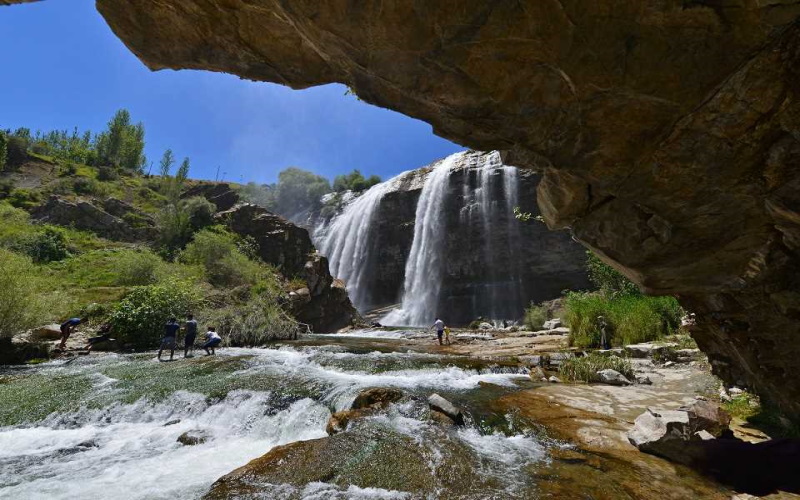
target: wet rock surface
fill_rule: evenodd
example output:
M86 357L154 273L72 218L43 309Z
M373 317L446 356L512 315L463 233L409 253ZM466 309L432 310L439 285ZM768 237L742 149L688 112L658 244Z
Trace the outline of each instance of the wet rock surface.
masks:
M178 442L186 446L190 446L202 444L206 442L210 437L208 433L203 430L197 429L184 432L177 438L177 442Z
M696 339L718 373L732 384L740 380L760 390L795 418L800 418L800 381L791 375L798 355L796 311L800 310L800 228L798 154L797 68L800 55L800 27L792 23L800 13L797 2L758 3L651 1L593 2L409 2L382 9L379 2L275 2L263 0L221 9L218 2L178 1L119 2L100 0L97 7L118 36L151 68L190 68L229 72L249 79L278 82L298 89L337 81L350 85L363 100L430 122L437 134L475 148L506 150L506 163L545 171L537 201L550 228L571 227L576 237L651 293L676 294L697 316Z

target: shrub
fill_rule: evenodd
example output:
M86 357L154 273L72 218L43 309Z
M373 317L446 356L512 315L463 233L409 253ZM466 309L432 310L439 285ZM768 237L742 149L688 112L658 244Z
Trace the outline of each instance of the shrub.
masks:
M158 213L156 219L159 232L158 243L161 249L166 256L170 257L174 256L177 251L184 247L191 238L192 234L191 224L188 213L173 205L169 205Z
M0 182L0 200L5 199L9 197L14 188L14 182L9 179L2 179Z
M6 134L2 131L0 131L0 171L4 170L6 165L7 157L7 145L8 139Z
M101 181L113 181L119 179L119 174L116 169L109 167L98 167L97 179Z
M587 383L597 381L597 372L606 369L612 369L617 371L630 380L634 375L632 366L629 360L615 356L606 356L596 353L590 353L588 356L569 358L563 361L559 368L560 375L566 380Z
M201 196L192 197L182 201L182 208L188 213L189 223L193 231L197 231L213 224L214 222L214 215L216 211L216 205Z
M266 270L260 264L251 260L238 249L235 237L223 229L216 227L202 230L196 234L194 239L180 255L180 260L188 264L198 264L204 267L207 280L213 285L222 286L237 286L245 284L254 284Z
M28 156L27 152L28 148L28 141L26 138L12 135L8 137L6 148L7 149L6 156L6 168L9 169L15 168L21 165L27 161Z
M20 249L38 263L45 263L63 260L71 255L70 253L66 237L63 230L50 226L45 226L42 230L25 239L20 245Z
M40 296L41 281L36 267L29 258L4 249L0 249L0 274L3 278L3 282L0 288L0 338L7 338L35 326L42 321L42 316L46 313L45 305Z
M24 209L29 209L38 204L41 200L40 195L36 192L22 188L17 188L12 191L7 200L13 207Z
M601 333L598 317L603 316L607 324L607 332L613 345L621 345L655 340L673 333L679 328L682 311L674 297L651 297L639 295L626 295L610 297L594 293L580 293L574 292L567 295L565 302L566 313L565 317L571 328L569 340L570 344L579 347L592 347L599 346Z
M77 174L77 166L72 162L67 162L59 168L58 176L63 177L69 177L73 176Z
M115 284L122 286L149 285L157 282L165 264L159 257L149 250L125 250L118 252L115 262L116 274Z
M75 193L81 195L90 195L103 196L107 190L94 179L86 177L76 177L73 181L72 188Z
M539 330L543 327L544 322L548 320L548 315L547 310L545 307L538 305L532 303L525 311L524 322L527 329L534 330Z
M290 316L273 300L267 296L257 296L244 304L215 310L205 315L206 323L216 327L217 331L222 335L226 345L237 346L258 346L263 345L270 341L277 340L296 339L300 331L300 324Z
M139 347L156 346L164 331L164 325L169 318L184 316L200 304L200 293L196 285L190 282L185 282L169 280L155 285L137 287L127 294L117 306L111 315L110 320L114 325L115 335L124 343L129 343Z

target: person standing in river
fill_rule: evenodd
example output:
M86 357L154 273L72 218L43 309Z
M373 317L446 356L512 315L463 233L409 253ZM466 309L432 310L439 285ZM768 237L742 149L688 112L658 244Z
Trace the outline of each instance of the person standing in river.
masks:
M190 350L193 353L194 345L197 333L197 321L195 321L192 314L187 315L187 320L185 324L184 352L184 358L193 357L193 354L190 354Z
M445 325L441 319L437 318L431 328L434 328L437 332L437 336L439 345L443 345L443 337Z
M176 347L177 335L180 327L175 318L173 316L165 326L165 332L161 342L157 357L160 362L163 350L170 349L170 361L173 361L174 353Z

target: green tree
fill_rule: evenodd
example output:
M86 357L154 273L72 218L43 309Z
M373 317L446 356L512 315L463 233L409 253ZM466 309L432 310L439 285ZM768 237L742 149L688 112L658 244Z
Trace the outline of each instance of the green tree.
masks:
M637 285L613 268L601 260L592 251L586 251L587 257L586 266L590 281L603 293L610 296L627 295L640 295L641 293Z
M144 155L145 135L143 123L131 124L130 114L126 109L119 109L107 124L107 130L98 135L96 141L96 146L98 158L101 163L114 166L133 171L141 171L146 163L146 159Z
M0 171L4 170L6 165L7 155L7 136L5 132L0 131Z
M172 167L175 162L174 156L172 150L168 148L163 154L159 164L160 170L159 170L161 178L167 178L170 176Z
M349 190L356 192L361 192L381 182L381 178L379 176L373 175L366 179L359 170L355 169L349 174L338 175L334 178L333 189L337 192L343 192Z
M329 181L325 178L308 171L295 167L290 167L279 173L279 180L275 190L275 210L279 213L286 215L293 215L308 209L321 207L321 197L332 191Z

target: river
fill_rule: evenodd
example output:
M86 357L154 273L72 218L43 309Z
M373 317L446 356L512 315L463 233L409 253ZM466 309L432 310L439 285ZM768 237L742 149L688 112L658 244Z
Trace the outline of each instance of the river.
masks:
M216 479L279 445L326 436L325 427L331 412L347 408L360 390L371 387L394 387L406 391L410 398L363 424L414 440L422 449L432 471L448 460L470 461L487 478L484 491L474 491L474 498L526 496L533 484L525 468L545 460L547 446L567 446L538 437L532 428L514 428L511 416L494 414L486 403L504 392L531 385L525 370L423 352L406 352L391 342L399 333L349 335L345 336L311 336L303 341L261 349L220 349L218 356L158 363L153 353L96 355L2 370L0 379L0 499L72 499L76 498L185 499L201 497ZM263 498L409 498L402 489L365 488L316 482L302 487L277 487ZM466 427L448 432L426 420L425 398L435 391L467 409L471 416ZM185 446L176 441L183 432L202 429L209 438L204 444Z

